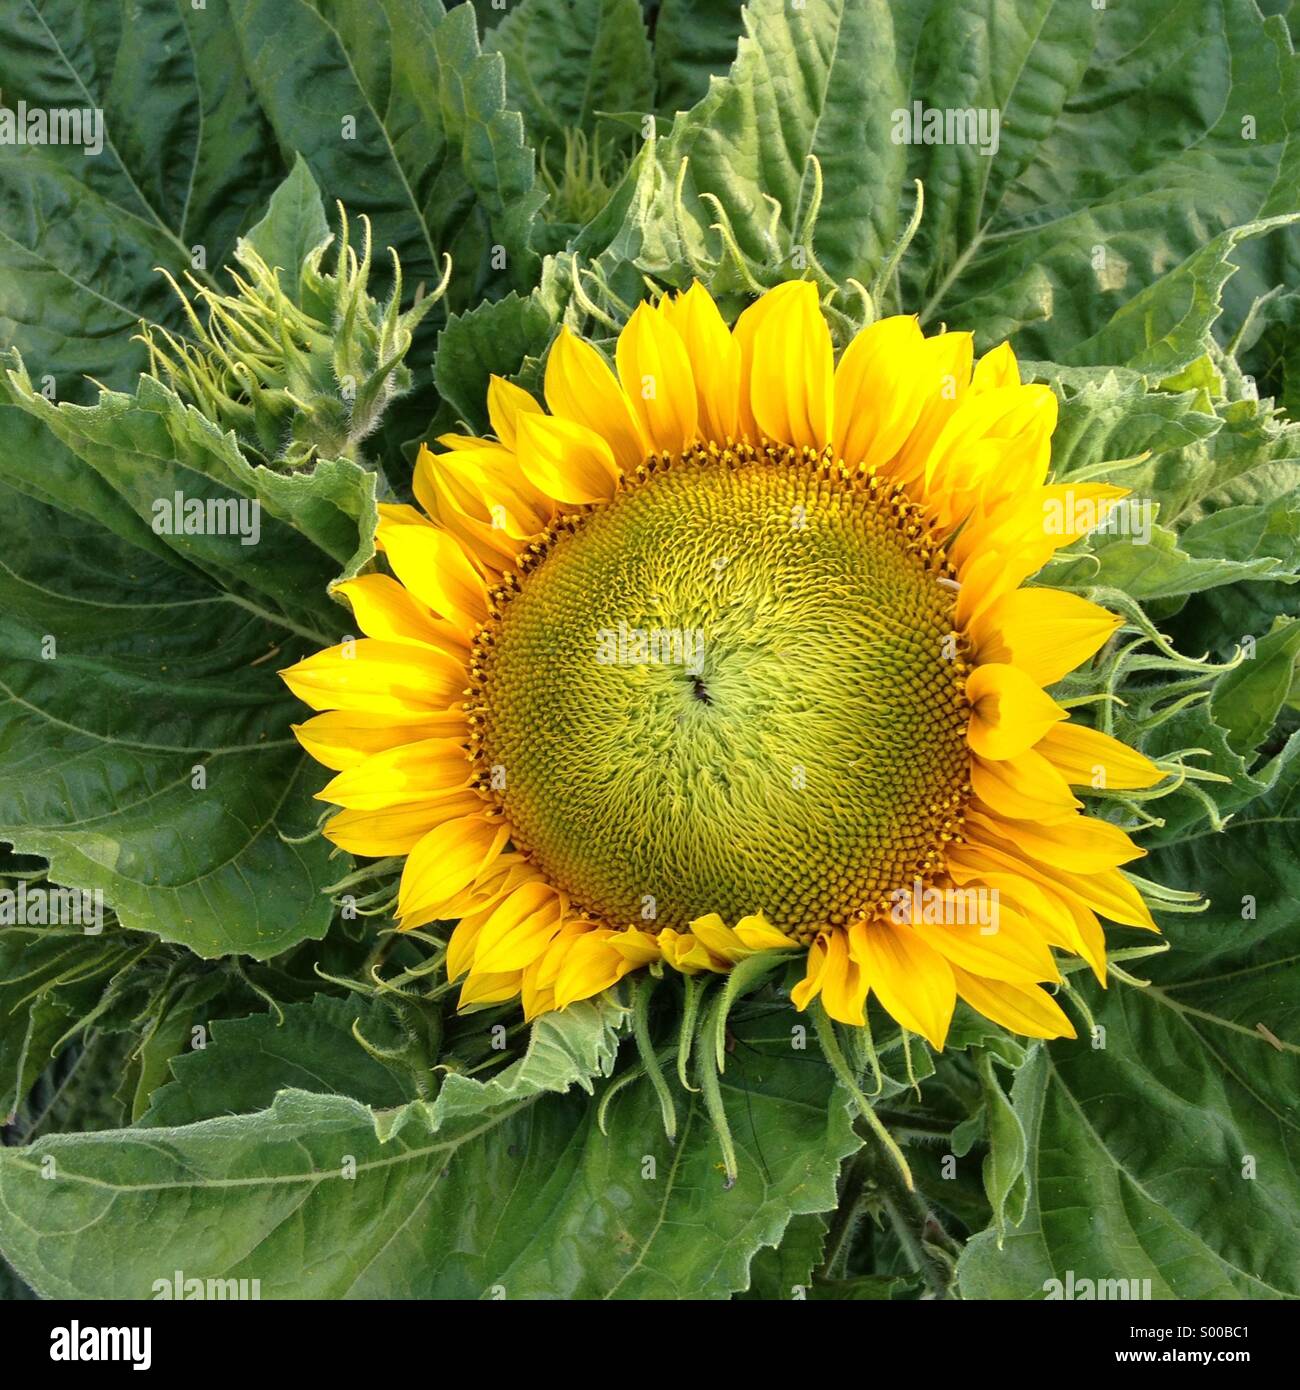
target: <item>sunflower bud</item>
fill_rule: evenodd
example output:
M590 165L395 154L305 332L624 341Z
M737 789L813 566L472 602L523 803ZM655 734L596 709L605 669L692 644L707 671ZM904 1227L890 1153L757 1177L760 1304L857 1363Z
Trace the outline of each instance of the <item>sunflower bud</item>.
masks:
M340 234L332 273L322 269L323 258L335 239L330 236L307 253L287 286L250 241L241 238L235 249L234 294L219 294L187 275L194 300L168 275L185 308L191 339L183 340L156 326L146 326L143 337L150 354L150 374L224 429L233 431L247 454L281 470L304 468L319 458L346 458L363 463L359 445L377 429L389 404L410 389L413 375L404 362L417 326L446 290L450 261L441 282L402 313L402 271L394 250L391 294L381 306L367 291L372 261L371 227L364 216L361 253L350 244L347 217L340 205Z

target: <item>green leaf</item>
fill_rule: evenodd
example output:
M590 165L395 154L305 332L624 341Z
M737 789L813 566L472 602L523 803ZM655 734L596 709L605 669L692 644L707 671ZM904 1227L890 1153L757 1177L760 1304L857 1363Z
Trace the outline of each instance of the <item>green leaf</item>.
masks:
M1207 7L1202 0L1137 0L1122 7L1064 6L1045 0L940 0L911 22L918 30L908 97L934 109L996 108L1001 112L998 152L989 158L974 144L911 145L907 175L925 181L928 213L902 271L902 304L921 308L923 323L972 324L985 344L1012 336L1022 353L1080 364L1129 361L1166 377L1201 355L1237 228L1295 210L1297 174L1293 150L1300 71L1281 24L1263 20L1250 0ZM1261 267L1242 279L1245 302L1278 279L1265 268L1272 240L1235 253Z
M1215 401L1210 412L1202 408L1202 391L1149 391L1139 380L1111 373L1080 381L1052 363L1032 364L1033 375L1052 384L1061 399L1059 423L1053 438L1053 474L1059 481L1098 477L1129 488L1132 494L1085 546L1060 555L1041 575L1044 582L1068 588L1113 587L1142 600L1177 598L1240 581L1292 580L1300 555L1300 431L1256 401ZM1154 514L1161 521L1144 534Z
M1292 572L1300 561L1300 485L1285 494L1263 502L1223 508L1186 528L1180 536L1182 547L1194 556L1203 558L1222 557L1243 563L1265 557L1275 559L1284 570Z
M1094 1014L1104 1034L1040 1048L1016 1080L1012 1095L1030 1144L1031 1199L1026 1221L999 1253L993 1231L973 1239L960 1261L961 1288L967 1297L1036 1298L1051 1292L1050 1280L1149 1279L1155 1298L1293 1298L1300 1295L1300 1248L1277 1235L1300 1222L1294 1160L1297 1131L1294 1082L1300 1046L1300 966L1294 949L1294 927L1300 908L1300 760L1291 749L1271 790L1242 810L1224 831L1188 833L1144 862L1143 872L1158 881L1199 888L1212 898L1207 915L1171 919L1170 954L1141 963L1153 983L1143 990L1114 982Z
M733 0L661 0L656 15L654 30L654 66L657 108L666 117L690 107L705 96L711 77L725 75L735 58L741 29L741 7Z
M937 0L926 6L870 0L819 0L794 10L782 0L758 0L744 11L746 29L735 63L672 128L659 153L661 197L648 218L639 199L624 208L644 244L637 266L671 283L680 283L686 257L698 265L728 260L706 194L716 195L729 216L748 271L719 274L718 288L739 289L814 272L825 290L852 277L868 285L884 267L919 179L925 187L924 216L895 280L881 288L884 310L919 313L925 327L970 325L982 348L1012 337L1019 353L1080 366L1128 362L1161 380L1204 357L1233 265L1246 267L1229 315L1240 321L1253 298L1295 269L1293 220L1300 182L1292 138L1300 123L1300 67L1280 22L1263 20L1251 0L1225 0L1216 20L1201 0L1135 0L1120 10L1039 0ZM974 117L973 136L926 142L927 111ZM811 231L812 257L801 263L791 255L807 242L816 185L808 156L818 159L829 192ZM689 159L679 220L671 194L683 158Z
M1235 750L1244 753L1253 752L1267 737L1283 705L1290 695L1300 654L1300 620L1283 624L1259 641L1252 657L1222 677L1215 686L1211 707L1215 719L1224 727Z
M479 433L490 428L486 407L489 378L494 374L514 379L528 357L539 358L545 353L558 323L558 314L547 304L547 296L540 290L525 298L512 293L496 301L486 301L459 315L451 315L437 342L434 374L439 393L450 403L466 427Z
M1240 560L1215 553L1193 554L1180 547L1176 533L1160 525L1151 525L1149 539L1105 535L1094 538L1088 551L1060 558L1040 577L1055 588L1113 588L1143 601L1181 596L1247 580L1294 580L1290 565L1267 553Z
M744 1301L806 1300L814 1281L814 1271L821 1262L828 1227L825 1218L820 1213L793 1217L780 1244L760 1249L751 1263L749 1286L737 1296Z
M1020 1120L997 1080L992 1055L984 1052L977 1062L984 1102L984 1115L989 1148L983 1164L984 1183L999 1239L1003 1237L1008 1225L1017 1226L1024 1218L1028 1197L1028 1186L1025 1176L1027 1153L1025 1136Z
M1238 355L1243 367L1257 379L1259 394L1275 396L1293 419L1300 415L1300 292L1291 291L1276 297L1261 308L1257 316L1257 327L1240 347Z
M291 1089L351 1097L377 1108L396 1107L416 1098L408 1079L373 1058L353 1037L353 1022L372 1018L377 1012L352 1000L319 995L308 1002L286 1006L282 1021L270 1014L215 1021L203 1049L178 1053L171 1062L173 1078L153 1092L148 1108L137 1120L143 1128L170 1128L228 1114L247 1114L272 1106L278 1090Z
M142 378L134 396L104 391L94 407L56 406L34 391L21 367L8 375L12 401L39 420L86 464L70 491L93 470L139 520L123 530L129 540L157 554L173 556L191 572L203 575L239 603L326 646L345 623L341 610L328 598L327 589L342 568L352 569L372 553L375 476L349 460L324 460L308 471L285 474L247 463L234 440L152 378ZM242 533L212 533L212 527L177 535L177 494L188 503L239 504L240 498L256 503L259 511L238 513L249 520Z
M274 0L229 0L234 29L252 84L285 152L300 151L325 195L372 219L377 245L395 248L410 284L437 282L443 253L450 253L458 271L450 292L454 304L472 303L489 284L508 283L524 291L531 286L537 268L529 233L544 196L536 187L533 152L525 145L522 119L506 105L504 66L499 55L480 53L473 8L464 4L447 13L436 0L385 0L363 7L305 0L287 7ZM503 248L505 265L492 265L495 246Z
M809 158L816 159L832 196L823 203L816 225L815 250L831 277L870 279L896 235L906 160L905 149L888 141L889 112L902 105L904 90L896 64L888 7L884 0L819 0L795 10L782 0L757 0L743 10L744 32L729 76L713 84L696 106L675 120L660 155L668 189L673 187L682 159L688 160L684 192L685 204L703 236L717 216L700 195L717 195L730 218L742 252L772 271L788 256L815 201L816 176ZM684 266L646 266L677 283L690 277ZM780 203L780 240L768 235L773 212L765 198ZM863 140L863 130L879 132L880 138Z
M508 93L513 106L521 112L534 145L563 142L565 130L580 129L594 134L597 113L649 110L653 99L651 53L638 0L521 0L486 37L484 51L500 53L505 61Z
M916 1290L917 1281L906 1276L891 1274L866 1274L840 1279L814 1279L809 1297L815 1301L889 1301Z
M1237 269L1231 255L1242 240L1291 225L1300 214L1289 214L1250 221L1226 230L1193 253L1181 265L1128 299L1099 333L1066 349L1065 361L1085 364L1118 361L1155 378L1172 376L1199 359L1211 341L1210 330L1221 314L1224 288Z
M0 836L23 852L46 856L55 883L101 890L124 924L186 945L205 957L239 951L263 959L307 937L323 936L332 913L323 889L338 875L325 842L288 843L311 832L320 808L309 797L322 778L296 746L288 725L300 712L274 671L305 650L284 628L190 572L117 540L109 532L1 488L7 520L5 565L0 571L0 643L7 700L0 718Z
M170 1063L191 1044L193 1012L187 1006L171 1007L147 1032L139 1046L135 1062L135 1082L131 1099L130 1119L137 1122L147 1110L154 1092L168 1080Z
M1070 369L1047 363L1021 364L1037 379L1051 383L1060 398L1060 414L1051 452L1054 477L1067 482L1076 476L1098 476L1130 488L1138 498L1158 503L1160 520L1182 532L1227 507L1272 505L1300 487L1300 428L1266 404L1250 400L1216 400L1210 412L1201 407L1197 393L1148 390L1139 379L1112 371L1079 381ZM1285 549L1269 552L1283 557L1291 553ZM1215 533L1206 527L1207 541Z
M61 1062L63 1051L58 1052L60 1060L41 1074L20 1111L16 1129L9 1142L31 1142L42 1134L73 1131L80 1132L121 1127L130 1121L129 1111L116 1094L130 1063L129 1055L137 1040L136 1035L95 1030L85 1041L67 1044L76 1054L65 1068Z
M309 253L328 241L331 235L320 191L305 161L298 155L289 175L273 194L263 217L250 231L245 239L270 267L283 271L281 285L291 297L296 290L299 270Z
M0 1125L8 1122L36 1079L51 1061L51 1051L81 1014L89 1010L104 987L104 971L126 959L114 941L106 944L103 938L54 928L42 936L8 927L0 929Z
M6 1302L35 1300L36 1296L20 1278L6 1261L0 1258L0 1301Z
M128 9L82 0L17 0L0 14L0 87L7 107L102 109L103 152L92 156L75 144L0 145L0 341L22 350L39 382L49 376L62 399L86 399L91 391L82 374L111 386L127 388L145 361L142 345L129 341L140 318L178 327L179 307L156 267L162 265L178 277L195 266L202 281L230 255L235 239L281 177L283 168L232 41L228 0L210 0L202 10L170 0L140 0Z
M550 1094L539 1089L574 1085L607 1063L606 1022L593 1026L594 1005L545 1023L552 1039L492 1084L451 1076L437 1102L378 1113L348 1097L282 1089L269 1109L184 1125L45 1139L28 1149L0 1149L0 1245L19 1273L44 1295L114 1290L119 1297L149 1297L160 1267L184 1269L190 1277L259 1278L263 1297L716 1297L745 1286L755 1250L779 1241L792 1217L833 1206L838 1161L857 1146L842 1098L815 1056L791 1052L788 1031L743 1026L723 1084L730 1121L742 1152L742 1176L731 1190L724 1189L715 1140L693 1102L676 1147L643 1120L653 1102L644 1080L620 1091L609 1111L608 1139L596 1129L595 1108L582 1093ZM40 1176L46 1158L54 1160L54 1180Z

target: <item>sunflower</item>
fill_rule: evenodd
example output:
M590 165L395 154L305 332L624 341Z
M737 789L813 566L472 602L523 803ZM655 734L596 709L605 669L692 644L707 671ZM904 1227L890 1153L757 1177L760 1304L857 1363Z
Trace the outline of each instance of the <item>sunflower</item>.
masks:
M377 541L389 569L338 583L365 636L313 655L283 673L292 691L320 713L295 729L305 749L337 774L318 795L341 809L324 827L333 843L362 856L406 856L395 910L401 928L457 920L446 954L464 1008L520 998L529 1018L601 992L630 972L661 962L682 973L724 972L755 952L800 952L807 963L793 1002L861 1026L869 995L903 1027L942 1048L958 998L1005 1028L1037 1038L1074 1035L1050 988L1061 979L1053 948L1081 956L1105 985L1102 919L1155 930L1147 905L1121 867L1143 853L1117 825L1085 815L1075 790L1147 788L1163 775L1152 762L1106 734L1074 723L1046 689L1099 651L1121 620L1078 595L1023 584L1125 491L1114 486L1048 482L1056 403L1048 387L1023 384L1007 344L975 360L969 333L924 336L913 316L888 317L860 331L837 360L814 285L795 281L764 294L729 327L702 285L639 306L618 336L613 369L597 348L562 328L546 360L543 407L523 389L493 377L487 403L495 439L444 435L441 452L421 450L414 477L415 506L383 505Z

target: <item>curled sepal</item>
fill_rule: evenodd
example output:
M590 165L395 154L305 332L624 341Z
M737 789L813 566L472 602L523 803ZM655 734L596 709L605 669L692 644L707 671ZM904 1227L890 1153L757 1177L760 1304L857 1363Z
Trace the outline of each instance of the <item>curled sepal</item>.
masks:
M382 1000L399 1035L398 1042L387 1046L369 1039L362 1030L360 1017L354 1020L351 1029L353 1038L373 1059L386 1066L407 1072L420 1099L429 1099L433 1092L434 1069L442 1041L442 1019L438 1010L423 1003L389 995Z
M650 1081L660 1104L665 1132L670 1141L675 1141L677 1130L676 1109L670 1089L652 1039L649 1018L649 1004L655 988L659 982L653 975L647 974L638 978L633 988L632 1011L633 1034L641 1065Z
M697 1038L695 1050L696 1071L706 1110L720 1144L725 1175L725 1186L728 1190L735 1184L738 1174L738 1164L735 1147L721 1094L721 1072L713 1039L720 1031L724 1031L727 1006L723 996L719 992L708 1011Z
M726 976L718 998L710 1013L706 1033L710 1037L719 1074L725 1069L726 1051L726 1027L728 1016L737 999L750 991L769 974L789 959L784 951L774 950L756 953L737 962Z
M835 1024L818 1000L811 1007L820 1046L828 1064L855 1104L862 1117L891 1158L908 1190L914 1190L915 1184L908 1164L898 1145L875 1113L845 1057L836 1034Z
M695 1040L700 1004L711 977L706 974L684 977L684 994L682 1020L680 1025L677 1061L677 1075L683 1089L693 1092L699 1089L691 1084L689 1077L689 1064Z
M167 275L184 308L188 337L182 340L161 327L145 325L142 336L150 355L149 374L223 429L233 431L246 454L269 466L287 469L307 468L319 458L364 462L359 445L377 429L389 404L412 388L412 374L404 361L417 326L445 291L450 272L449 259L441 282L402 310L403 276L394 251L388 297L380 304L371 296L372 240L369 221L363 217L360 250L352 243L347 215L339 205L340 232L332 271L323 269L324 256L336 240L328 231L316 186L303 165L277 190L265 220L237 243L230 275L235 292L225 294L187 273L186 288ZM302 204L311 206L291 235L286 234L285 220Z

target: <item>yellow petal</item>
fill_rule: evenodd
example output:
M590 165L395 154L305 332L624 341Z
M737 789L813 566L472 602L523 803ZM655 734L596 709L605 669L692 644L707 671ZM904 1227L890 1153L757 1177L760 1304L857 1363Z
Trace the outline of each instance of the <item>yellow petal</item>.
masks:
M445 515L449 506L453 513L493 527L516 539L537 534L553 516L554 504L529 482L519 468L515 452L499 449L482 449L436 454L421 445L413 477L413 487L421 503L446 530Z
M437 620L426 605L395 579L383 574L370 574L335 584L330 592L343 595L348 601L361 629L367 636L390 641L408 641L455 650L459 643L459 636L452 627Z
M648 302L639 305L620 334L616 349L616 363L623 390L639 419L643 434L655 451L677 454L697 437L698 404L691 366L683 340L665 317L659 314Z
M631 405L606 362L597 350L562 327L548 355L544 386L546 401L552 415L583 427L603 440L619 468L630 473L645 460L650 451ZM561 501L568 500L560 494L551 493ZM517 417L517 423L530 417Z
M565 418L530 415L520 418L518 463L529 481L558 502L574 505L609 501L616 493L619 474L615 458L605 438L582 425Z
M781 284L743 312L737 322L734 334L742 349L742 398L747 395L752 419L760 433L777 442L820 449L831 442L834 395L833 347L815 284L804 280Z
M690 924L691 933L720 961L733 964L751 954L718 914L714 913L693 920Z
M442 900L428 899L420 904L418 911L413 910L402 916L398 924L401 930L422 926L430 922L451 921L485 913L522 883L540 879L538 872L517 852L503 851L466 887Z
M962 998L980 1014L1018 1034L1039 1038L1076 1037L1075 1029L1068 1018L1048 993L1041 988L1021 986L1013 983L982 978L954 966L953 971L957 989Z
M430 905L444 902L467 889L504 849L509 837L509 830L499 819L476 815L448 821L429 832L412 850L405 864L399 887L398 916L405 921Z
M363 762L338 773L315 797L353 810L377 810L404 803L428 800L440 795L463 790L470 781L472 770L463 743L455 737L427 739L394 747L372 755Z
M1027 984L1059 980L1059 974L1045 940L1018 912L999 901L987 925L913 922L910 927L924 942L942 954L949 962L981 976Z
M526 390L493 373L490 377L487 398L489 417L494 431L503 446L513 452L516 448L516 433L518 417L522 414L541 413L542 407Z
M634 965L608 941L613 932L597 929L588 933L574 942L561 965L554 988L556 1006L562 1009L579 1000L591 997L608 989L632 969Z
M1031 747L1012 758L996 761L986 761L977 756L972 759L970 771L972 787L977 798L998 816L1041 821L1054 821L1070 816L1081 805L1071 792L1065 780L1047 759Z
M326 823L323 832L326 838L348 852L376 858L409 854L423 836L444 821L479 812L484 808L483 800L471 789L434 799L404 803L375 810L343 810Z
M795 985L791 992L791 999L796 1009L801 1012L820 994L825 975L828 958L828 936L822 933L813 942L808 952L804 978Z
M1045 482L1050 460L1050 439L1057 420L1057 400L1046 386L1017 386L967 393L945 422L927 455L924 474L927 498L939 511L945 526L964 519L977 497L989 505L1009 496L1019 497Z
M563 896L547 883L535 881L523 885L494 906L484 922L477 938L473 967L476 972L499 973L524 969L544 952L563 925L567 903Z
M1028 675L1014 667L996 663L976 667L967 679L966 693L972 707L968 733L970 748L984 759L998 760L1014 757L1036 743L1053 724L1068 716Z
M1016 820L995 820L972 808L967 808L964 831L972 842L985 843L990 835L1003 842L1008 842L1035 860L1078 873L1098 872L1143 857L1146 852L1134 844L1127 834L1116 825L1077 814L1063 820L1040 824Z
M460 545L451 535L437 528L381 524L380 531L388 560L403 585L432 609L453 623L464 636L471 638L488 617L487 587Z
M1159 930L1138 890L1126 878L1119 867L1092 873L1078 873L1029 857L1013 846L1001 850L995 845L984 844L977 846L959 846L949 852L949 870L955 874L954 863L971 862L985 878L988 868L1002 868L1050 889L1071 904L1080 904L1116 922L1154 931Z
M1004 595L983 612L968 628L979 662L1015 665L1040 685L1050 685L1077 667L1098 651L1121 624L1122 619L1076 594L1045 588L1027 588Z
M447 978L453 982L466 973L472 966L479 933L490 912L476 912L462 918L453 931L448 941L446 961Z
M526 1022L530 1022L545 1013L553 1011L556 1007L553 986L538 984L538 961L523 972L520 995L521 1008Z
M859 463L870 470L885 464L899 452L917 423L929 393L922 363L924 340L914 315L884 318L859 332L843 353L834 375L834 445L837 456L851 465Z
M665 962L681 974L692 975L705 971L719 973L726 969L726 965L711 954L702 942L689 932L679 933L667 927L658 934L658 944Z
M1084 905L1075 901L1068 901L1068 905L1075 920L1075 939L1070 949L1087 961L1102 988L1107 988L1107 968L1104 931L1095 913Z
M376 507L380 520L396 524L421 525L431 525L429 519L422 514L419 509L408 504L378 502ZM377 544L383 547L377 536Z
M1108 484L1086 483L1082 484L1053 484L1030 489L1023 495L1002 497L983 509L976 522L968 520L959 536L948 545L951 557L960 565L989 549L1020 561L1013 587L1038 570L1054 552L1078 539L1088 528L1087 524L1090 513L1129 494L1130 490Z
M539 991L553 991L559 973L574 945L585 936L598 929L595 923L580 916L568 919L545 951L525 972L531 987ZM610 935L608 929L600 929L605 931L606 936Z
M1020 385L1020 375L1015 356L1008 342L1004 342L980 358L975 367L971 385L972 392L992 390Z
M850 949L861 964L871 989L888 1013L904 1028L925 1037L937 1050L943 1047L955 1005L954 975L947 960L909 928L884 920L855 923L850 933Z
M947 858L948 873L961 885L976 883L998 888L1002 902L1021 912L1048 944L1076 953L1080 942L1072 908L1063 894L1043 880L1029 877L1016 859L984 847L962 844L950 848Z
M697 392L699 434L722 445L737 437L741 366L741 352L711 296L699 281L695 280L685 294L661 300L661 311L677 331L686 348Z
M645 965L662 959L662 952L656 937L650 933L636 928L628 928L614 932L608 939L609 945L634 967Z
M452 534L485 573L513 566L523 545L536 537L554 517L555 506L525 479L514 456L503 451L489 455L479 450L437 455L422 447L417 459L412 482L418 499L442 529Z
M357 710L419 719L434 711L444 710L462 698L467 676L463 663L437 649L406 642L398 643L366 638L348 641L316 653L279 674L294 694L315 709Z
M900 481L909 483L921 476L935 441L969 388L973 355L972 337L970 333L950 332L925 339L917 359L918 379L925 402L906 441L886 470Z
M1063 722L1053 726L1035 748L1056 768L1070 785L1113 790L1138 789L1151 786L1160 781L1164 775L1157 766L1143 755L1107 734L1084 726Z
M480 451L484 449L493 449L501 447L491 441L475 436L470 436L453 433L446 433L437 437L437 442L452 451Z
M997 550L983 550L958 567L960 586L953 619L959 627L970 628L995 603L1004 595L1014 590L1031 574L1041 568L1044 559L1027 547L1014 557Z
M843 930L834 930L826 937L826 959L821 978L820 994L823 1007L832 1019L851 1026L863 1026L865 1022L865 1006L869 980L867 972L851 952L849 938Z
M333 770L340 771L357 765L374 754L399 745L434 737L467 737L468 729L463 712L458 710L431 714L421 720L406 723L389 715L347 710L336 710L316 715L302 724L292 726L298 741L312 757Z
M740 919L733 928L735 935L748 950L755 952L774 949L787 949L798 944L766 920L762 913L756 913Z
M458 1000L458 1009L481 1007L510 1000L519 994L522 981L522 972L514 971L500 974L492 974L472 972L466 980Z

